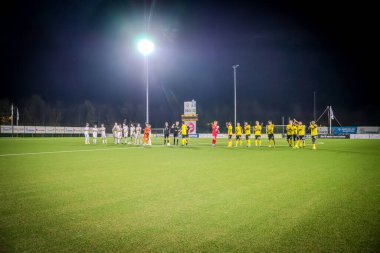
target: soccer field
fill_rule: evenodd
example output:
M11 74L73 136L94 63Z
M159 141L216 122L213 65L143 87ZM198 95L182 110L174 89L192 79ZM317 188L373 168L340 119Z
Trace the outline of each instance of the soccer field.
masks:
M114 145L109 138L109 144L84 145L84 138L0 138L0 236L0 252L376 252L380 247L380 140L318 140L317 150L312 150L310 145L303 149L295 150L287 147L284 140L278 140L278 148L227 148L227 139L219 139L216 148L212 148L210 139L191 139L188 147L163 146L161 140L154 139L152 147L140 147L125 145Z

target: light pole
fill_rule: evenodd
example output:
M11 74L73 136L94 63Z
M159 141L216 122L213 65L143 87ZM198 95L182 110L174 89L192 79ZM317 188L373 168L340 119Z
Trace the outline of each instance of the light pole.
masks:
M232 67L234 70L234 120L235 130L236 128L236 123L237 119L236 114L236 69L240 66L237 64L233 65Z
M146 75L146 121L148 124L149 120L149 80L148 55L150 55L154 50L154 46L153 42L147 39L143 39L139 41L137 46L140 53L144 55L144 59Z
M313 111L313 116L315 122L316 120L316 93L314 90L313 94L314 96Z

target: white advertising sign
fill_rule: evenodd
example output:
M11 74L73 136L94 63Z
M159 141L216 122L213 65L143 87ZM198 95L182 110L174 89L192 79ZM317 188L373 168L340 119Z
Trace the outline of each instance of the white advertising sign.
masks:
M350 134L350 139L380 139L380 134Z
M318 127L318 134L321 135L327 135L328 133L328 127Z
M46 127L45 132L47 134L55 134L55 127Z
M31 134L30 133L34 134L36 131L36 127L34 126L25 126L25 133Z
M74 132L74 131L73 127L65 127L64 129L64 133L67 134L73 134Z
M62 134L64 133L65 129L65 127L55 127L55 133Z
M358 127L357 129L357 133L360 134L379 134L380 132L380 127L367 127L363 126L365 127Z
M1 125L1 133L12 133L12 127L7 125Z
M13 132L16 133L25 133L25 127L23 126L14 126L13 128Z
M36 126L35 129L35 133L40 134L45 134L46 132L46 127L44 126Z
M82 128L83 127L73 127L73 133L78 134L79 134L83 133Z

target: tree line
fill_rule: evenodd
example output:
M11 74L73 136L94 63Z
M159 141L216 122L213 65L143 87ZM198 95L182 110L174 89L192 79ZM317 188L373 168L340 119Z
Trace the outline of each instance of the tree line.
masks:
M14 105L14 117L13 115L14 124L16 124L16 107L19 111L19 125L30 125L35 126L39 125L46 126L82 126L86 123L93 124L98 124L103 123L107 125L113 125L114 122L127 121L125 122L142 120L136 114L135 105L128 104L128 102L125 102L121 105L116 106L105 104L101 104L95 103L89 100L86 100L78 104L65 104L59 101L51 103L46 101L39 95L33 95L19 103L12 103L9 99L5 98L0 99L0 108L1 124L10 124L11 120L11 106Z

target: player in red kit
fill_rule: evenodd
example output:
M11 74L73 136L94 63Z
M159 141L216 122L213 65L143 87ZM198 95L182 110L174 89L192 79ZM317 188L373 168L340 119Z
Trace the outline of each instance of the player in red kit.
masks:
M212 142L212 146L215 146L218 133L219 133L219 128L217 120L216 122L215 120L212 124L212 135L213 137Z

